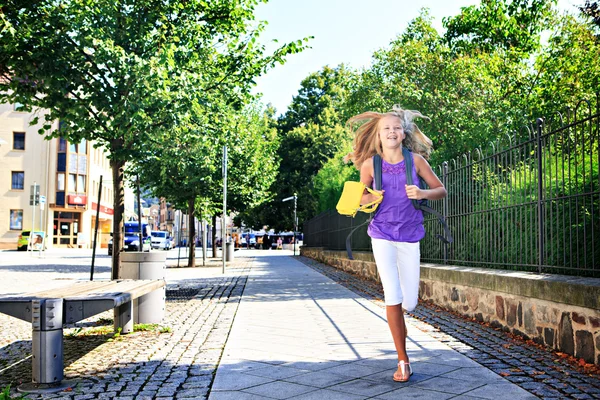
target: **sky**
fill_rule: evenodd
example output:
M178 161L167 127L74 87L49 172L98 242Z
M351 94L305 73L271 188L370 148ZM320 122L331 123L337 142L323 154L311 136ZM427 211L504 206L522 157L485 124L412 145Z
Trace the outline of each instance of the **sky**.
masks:
M377 50L387 47L390 42L405 30L409 22L419 15L421 8L428 8L434 20L434 27L442 33L442 17L457 15L462 7L479 4L479 0L272 0L265 4L258 4L255 15L257 19L267 21L268 25L262 35L262 42L267 44L267 50L273 50L278 45L311 36L315 36L308 44L312 47L298 54L290 55L284 65L278 65L257 79L256 93L262 93L263 104L271 103L277 110L278 114L285 112L293 97L299 90L301 81L311 73L318 71L325 65L333 67L343 63L353 68L368 67L371 63L371 56ZM559 0L559 7L564 10L574 10L573 4L582 4L585 0ZM279 44L272 44L273 39L278 40Z

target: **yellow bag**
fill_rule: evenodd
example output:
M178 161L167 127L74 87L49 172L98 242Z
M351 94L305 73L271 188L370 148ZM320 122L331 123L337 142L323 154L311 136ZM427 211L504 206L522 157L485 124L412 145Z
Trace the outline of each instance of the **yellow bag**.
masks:
M350 181L345 182L342 194L337 204L336 208L339 214L354 217L358 211L369 213L374 212L383 199L383 195L366 186L362 182ZM377 196L376 200L368 204L360 205L361 200L366 188L371 193Z

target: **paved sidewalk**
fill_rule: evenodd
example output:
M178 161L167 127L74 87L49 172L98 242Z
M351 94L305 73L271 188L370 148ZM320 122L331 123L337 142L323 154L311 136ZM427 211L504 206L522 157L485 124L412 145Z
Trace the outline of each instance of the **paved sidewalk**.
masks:
M396 357L383 309L291 257L258 257L250 274L209 396L210 400L271 398L278 399L388 399L409 398L432 399L535 399L536 397L424 332L414 327L416 321L409 319L409 341L407 345L414 373L409 383L394 383L391 378L396 362Z
M459 315L427 302L421 302L417 308L411 313L413 325L462 354L483 365L492 371L540 398L547 399L600 399L600 375L591 371L586 371L569 357L552 351L531 341L507 333L502 330ZM304 257L298 259L320 273L341 284L355 293L370 300L378 306L383 308L383 289L379 283L362 279L349 273Z

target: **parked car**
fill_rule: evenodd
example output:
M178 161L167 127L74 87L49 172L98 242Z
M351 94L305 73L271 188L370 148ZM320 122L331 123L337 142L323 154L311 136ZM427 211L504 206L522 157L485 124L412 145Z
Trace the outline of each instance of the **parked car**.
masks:
M30 236L31 230L23 230L18 238L17 245L17 251L23 251L27 250L30 243ZM39 231L34 231L32 239L32 245L34 250L40 250L42 245L44 242L45 232Z
M151 245L153 249L171 250L172 246L172 239L169 232L161 231L151 231Z
M142 243L140 247L139 234L139 225L137 221L132 221L130 222L125 222L124 227L124 242L123 251L140 251L149 252L151 248L151 239L149 224L142 223ZM112 239L110 239L108 245L108 255L112 255L113 243Z

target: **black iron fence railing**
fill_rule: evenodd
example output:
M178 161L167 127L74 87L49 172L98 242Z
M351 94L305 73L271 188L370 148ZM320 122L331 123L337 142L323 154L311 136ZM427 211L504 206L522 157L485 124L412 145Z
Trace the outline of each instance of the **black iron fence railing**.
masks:
M434 216L426 216L425 224L428 234L421 244L422 261L428 262L600 277L600 145L600 113L592 114L587 103L581 103L587 109L582 116L582 107L569 114L566 121L560 116L558 128L552 130L541 119L529 130L525 137L507 136L492 144L488 154L480 149L436 168L449 194L444 200L431 202L432 207L445 214L455 242L447 246L436 238L436 234L443 234L441 226ZM339 215L334 209L323 213L304 223L305 245L336 250L345 250L345 239L352 228L366 220L369 216L361 213L354 218ZM371 250L365 226L352 235L352 250Z

